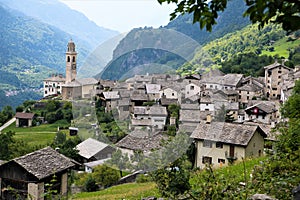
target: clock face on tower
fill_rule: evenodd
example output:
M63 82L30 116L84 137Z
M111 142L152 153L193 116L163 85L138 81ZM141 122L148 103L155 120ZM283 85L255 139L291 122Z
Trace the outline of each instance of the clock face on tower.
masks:
M76 64L72 64L72 70L76 70Z

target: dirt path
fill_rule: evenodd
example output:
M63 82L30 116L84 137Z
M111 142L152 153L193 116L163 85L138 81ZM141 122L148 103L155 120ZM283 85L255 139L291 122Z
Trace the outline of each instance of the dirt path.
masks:
M16 118L15 117L13 118L7 122L2 126L0 128L0 134L1 132L1 131L9 126L16 121Z

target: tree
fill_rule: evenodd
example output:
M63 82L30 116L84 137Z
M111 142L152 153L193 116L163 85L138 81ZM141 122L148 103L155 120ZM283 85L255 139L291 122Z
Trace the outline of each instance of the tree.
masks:
M270 22L274 23L281 24L283 29L289 32L295 31L300 29L300 15L299 17L300 9L300 4L298 0L245 0L246 4L248 7L246 11L244 12L244 16L249 16L252 23L259 23L259 28L263 27ZM227 0L185 0L158 0L159 3L167 2L168 4L172 3L176 3L177 7L174 12L170 14L171 20L175 19L178 15L182 15L186 13L193 13L193 23L200 22L200 29L206 28L206 30L210 31L212 30L212 26L216 24L219 13L225 10L228 2Z
M97 184L98 184L104 187L105 188L114 185L120 179L120 175L118 171L106 165L100 165L96 167L95 167L93 172L93 176Z
M107 161L107 164L109 164L118 168L120 172L120 176L122 177L122 171L128 169L130 165L130 163L129 159L128 154L122 154L121 150L118 149L118 150L113 153L111 159Z
M260 192L264 193L268 193L274 196L278 199L291 199L291 190L299 185L300 179L299 175L300 167L300 106L299 108L300 100L300 81L296 81L294 89L292 94L289 98L284 104L282 108L281 112L284 117L289 118L288 125L284 124L278 128L281 132L278 138L278 142L275 143L275 151L274 155L271 155L267 161L261 166L255 168L253 172L253 179L252 184L253 188L259 188Z
M189 161L187 160L186 156L182 156L182 157L178 159L169 165L161 169L159 169L151 173L151 175L157 186L160 192L164 197L168 197L172 199L177 199L178 196L184 194L189 191L191 186L189 182L191 165Z
M11 159L11 156L12 152L10 150L9 146L14 142L13 137L15 134L16 133L10 131L5 133L0 134L0 160L7 160Z
M7 120L11 119L14 115L14 112L11 106L5 106L2 111L2 113L6 116L6 120Z

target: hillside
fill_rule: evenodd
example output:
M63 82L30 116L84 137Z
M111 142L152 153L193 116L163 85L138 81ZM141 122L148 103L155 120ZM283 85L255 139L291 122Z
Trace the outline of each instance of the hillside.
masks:
M36 19L44 23L46 23L56 27L69 34L70 35L74 35L87 43L87 46L92 49L96 48L99 44L114 36L118 34L118 32L113 30L105 29L107 28L97 26L93 21L89 20L86 16L79 12L71 9L63 3L57 0L42 0L44 1L36 0L28 0L24 1L16 0L0 0L4 4L13 9L20 11L26 15Z
M287 36L285 31L284 31L278 26L268 24L263 29L259 30L257 25L249 25L241 30L230 33L221 38L212 41L203 46L202 51L197 52L191 62L192 65L186 66L184 65L176 71L180 73L184 73L189 70L195 72L208 67L220 67L225 62L230 62L231 59L236 59L237 55L242 54L247 54L253 57L253 55L260 56L264 55L267 56L275 56L278 58L289 58L289 52L300 46L300 39L290 39L296 37L292 35ZM207 52L210 57L209 60L207 57L203 57L203 52ZM211 61L208 65L204 62L206 59Z
M110 79L116 80L121 78L125 74L131 70L129 74L145 72L153 73L152 69L146 66L141 70L134 71L133 68L150 64L157 64L163 66L163 68L167 68L167 70L163 69L162 71L154 71L158 73L171 70L175 70L183 64L183 58L186 62L190 60L185 57L179 59L183 55L177 54L170 50L178 49L182 52L186 51L190 54L194 53L189 49L192 47L197 47L215 39L221 37L227 33L231 33L244 27L249 24L249 18L243 18L242 14L245 7L243 0L235 0L229 2L228 7L220 16L218 20L218 24L214 27L213 31L210 33L205 30L200 30L199 24L192 24L192 16L188 15L180 16L166 26L158 29L154 29L150 27L134 29L128 33L126 37L121 40L121 41L114 51L113 55L113 59L100 74L96 75L97 78ZM168 36L169 40L173 40L175 43L169 42L166 44L160 45L166 36L163 30L167 29L174 30L179 34L183 34L189 38L191 45L180 40L174 40L174 37L178 37L172 33ZM140 50L141 46L145 48L143 51ZM168 47L166 48L161 48L161 46ZM149 55L147 57L143 56L147 54ZM197 42L197 46L193 44ZM128 55L123 55L124 53Z
M33 91L24 92L30 89L40 88L42 84L42 80L47 77L52 73L64 73L65 69L65 58L66 45L70 38L70 35L50 25L42 23L35 19L28 17L21 13L11 9L4 5L0 4L0 38L1 42L0 49L0 64L1 76L0 80L1 96L0 108L6 104L17 105L23 101L32 97L41 97L41 94L29 94ZM89 51L82 41L78 39L79 62L83 60L87 55ZM4 95L3 90L8 91L16 91L18 94L11 95L9 98Z
M226 10L220 14L217 20L217 24L213 27L212 32L208 32L204 29L200 31L200 27L199 23L193 24L193 16L187 14L182 16L178 16L175 20L172 21L166 26L164 28L172 29L180 32L185 34L198 42L202 45L207 43L217 38L219 38L229 33L234 32L241 29L250 24L249 18L243 17L243 13L246 8L244 0L233 0L228 2Z

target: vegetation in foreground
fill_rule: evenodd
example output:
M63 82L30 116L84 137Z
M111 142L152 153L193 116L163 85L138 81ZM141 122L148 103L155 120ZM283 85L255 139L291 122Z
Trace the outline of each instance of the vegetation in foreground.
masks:
M116 200L122 199L131 200L135 200L139 199L139 200L143 197L154 196L158 196L160 195L156 187L156 184L152 182L147 182L149 183L131 183L114 186L104 190L95 192L89 192L91 193L86 192L77 194L72 197L72 199L85 200Z

